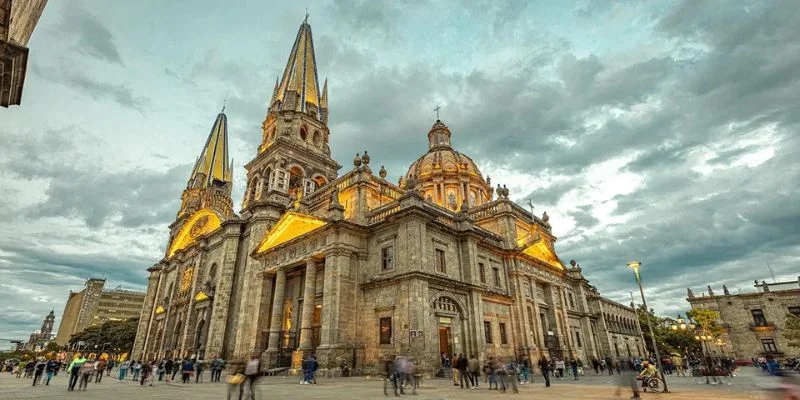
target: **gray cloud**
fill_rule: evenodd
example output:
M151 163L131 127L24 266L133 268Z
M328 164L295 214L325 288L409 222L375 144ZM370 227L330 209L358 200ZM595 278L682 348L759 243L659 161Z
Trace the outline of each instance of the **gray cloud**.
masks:
M97 17L78 5L77 7L74 3L64 7L63 20L61 24L62 33L77 36L77 43L75 47L79 52L93 56L101 60L123 65L123 60L115 42L114 36L111 32Z

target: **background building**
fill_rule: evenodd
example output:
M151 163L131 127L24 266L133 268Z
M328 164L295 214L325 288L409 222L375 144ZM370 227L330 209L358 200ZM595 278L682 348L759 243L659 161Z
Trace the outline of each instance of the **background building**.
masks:
M43 348L46 344L54 339L55 335L52 333L55 319L54 311L52 309L49 314L44 318L42 327L31 334L28 341L25 346L27 348L31 350L35 350L39 348Z
M800 357L800 348L787 347L787 340L782 336L787 314L800 315L800 277L795 281L770 283L754 281L755 292L731 294L727 287L723 286L722 293L716 292L709 286L706 291L695 297L693 290L688 289L688 301L693 309L710 309L719 312L720 316L719 324L725 328L721 336L725 343L725 352L736 354L736 357L749 358L760 355L770 354L781 357Z
M120 289L104 290L105 280L92 278L86 281L85 289L78 292L70 292L59 326L56 341L61 346L66 345L72 335L94 325L99 325L107 321L116 321L139 317L144 299L145 293Z
M254 158L245 166L247 185L239 214L234 213L230 196L234 177L227 155L227 115L219 112L188 180L163 259L149 268L149 282L132 358L193 357L208 358L219 354L227 359L242 360L252 354L261 354L263 368L298 366L301 359L315 353L323 369L336 368L344 361L357 371L379 371L384 358L397 353L414 356L425 374L439 371L441 353L474 355L485 361L489 356L575 358L640 356L639 336L628 326L637 317L630 308L602 299L575 262L565 265L556 254L548 215L535 216L510 200L507 187L492 187L471 158L453 149L450 129L438 119L427 133L428 150L412 164L397 184L387 181L384 167L374 173L368 153L356 155L349 170L339 176L340 164L330 156L327 83L320 86L310 24L302 22L282 76L277 79L260 134L262 141Z
M23 86L26 74L29 49L26 47L36 25L45 7L47 0L0 0L0 106L19 105L21 101Z

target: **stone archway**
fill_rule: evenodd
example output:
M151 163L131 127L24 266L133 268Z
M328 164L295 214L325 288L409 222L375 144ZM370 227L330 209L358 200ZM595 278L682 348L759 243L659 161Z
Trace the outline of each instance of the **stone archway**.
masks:
M457 354L467 354L469 351L467 344L467 331L465 321L465 309L462 303L454 297L444 293L439 293L430 300L431 314L434 319L432 326L436 328L434 346L438 363L431 363L434 365L442 366L442 354L446 355L448 359L452 360Z

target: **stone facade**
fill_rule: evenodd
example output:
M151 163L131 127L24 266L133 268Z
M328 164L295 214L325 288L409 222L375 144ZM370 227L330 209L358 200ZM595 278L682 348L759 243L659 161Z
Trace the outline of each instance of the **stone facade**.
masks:
M29 49L27 47L28 42L48 0L0 0L0 106L19 105L21 101L22 91L26 73Z
M438 120L428 133L429 152L415 162L397 185L388 181L383 166L374 174L368 152L356 154L351 169L339 176L340 165L330 157L327 86L319 90L310 25L302 23L282 78L277 81L262 129L262 142L254 159L246 165L247 186L239 215L213 205L183 206L172 229L166 257L150 268L149 284L133 354L133 358L190 357L206 358L218 355L237 361L256 353L262 357L262 368L298 367L300 359L314 353L323 369L338 368L343 361L356 371L376 371L384 358L398 353L415 357L422 371L435 374L440 368L440 353L507 357L620 358L642 356L641 336L632 309L601 297L575 262L565 265L556 254L548 216L534 216L508 198L508 189L497 186L497 196L470 158L452 149L450 129ZM198 191L197 196L219 187L218 196L229 196L232 179L221 173L215 186L204 184L208 170L197 179L197 165L185 191ZM199 159L228 159L206 145ZM224 115L220 113L207 143L216 142L215 133ZM197 228L200 214L211 221Z
M41 328L37 330L30 335L25 347L30 350L35 350L41 348L43 348L46 343L54 339L55 336L52 332L55 318L54 311L52 310L43 320Z
M725 343L724 350L727 354L732 354L740 358L749 358L769 354L780 357L800 357L800 348L788 346L787 341L782 334L788 313L800 316L800 277L795 281L771 283L754 281L755 292L731 294L727 287L723 286L721 291L714 291L711 287L697 296L689 288L687 300L693 309L709 309L719 312L721 318L716 322L724 328L721 337Z
M93 278L86 281L84 289L79 292L70 292L60 323L55 341L61 346L66 345L73 334L80 332L91 326L100 325L108 321L119 321L131 318L139 318L145 294L140 292L117 289L105 290L105 280Z

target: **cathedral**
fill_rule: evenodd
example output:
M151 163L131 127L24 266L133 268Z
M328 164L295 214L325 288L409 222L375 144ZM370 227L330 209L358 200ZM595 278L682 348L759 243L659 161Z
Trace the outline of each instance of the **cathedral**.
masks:
M344 168L331 156L329 141L337 136L330 131L327 81L320 87L310 24L302 22L281 78L277 79L261 129L261 143L254 158L245 165L247 185L239 212L234 212L232 198L233 173L228 154L227 116L219 112L188 180L163 259L148 269L148 286L132 356L137 359L220 356L233 361L259 354L263 368L297 368L303 358L315 354L322 369L336 369L345 361L355 372L373 372L385 357L397 354L415 357L420 369L431 375L439 372L441 355L463 353L484 360L490 357L611 358L622 359L644 355L641 331L632 308L600 296L573 260L565 264L556 253L548 215L536 216L510 200L507 187L493 187L472 159L453 148L459 136L438 119L427 133L428 151L412 163L397 184L386 180L385 168L375 168L366 150Z

